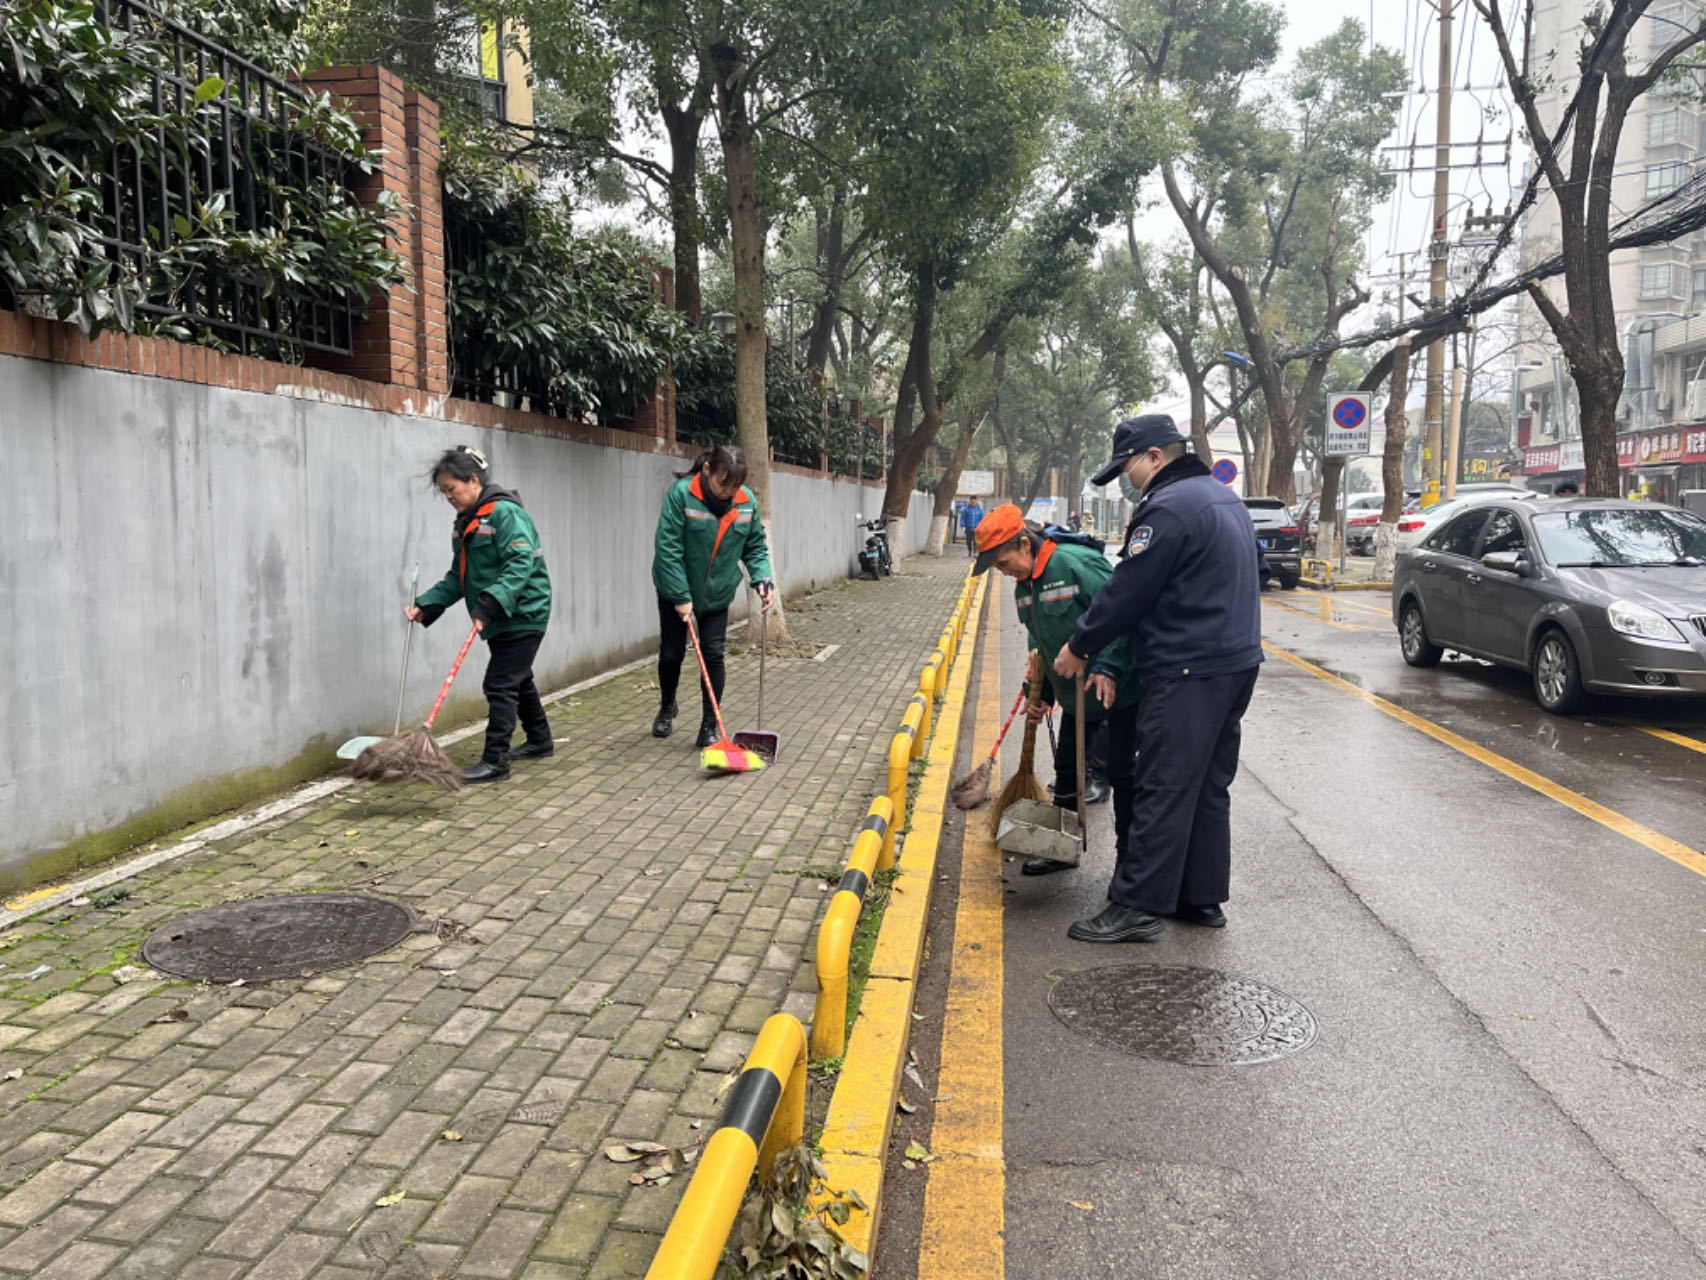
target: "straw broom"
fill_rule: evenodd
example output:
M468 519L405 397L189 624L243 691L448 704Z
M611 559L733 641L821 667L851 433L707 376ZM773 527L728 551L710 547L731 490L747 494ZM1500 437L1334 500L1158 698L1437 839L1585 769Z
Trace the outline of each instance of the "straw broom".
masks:
M1025 730L1018 769L999 794L993 808L991 821L996 824L1007 807L1021 800L1032 800L1046 805L1049 799L1046 789L1034 772L1034 758L1038 723L1028 718ZM1040 652L1032 652L1028 706L1034 708L1040 705L1044 679L1043 658Z
M950 789L950 795L956 807L962 810L972 810L988 801L991 778L995 763L1011 723L1027 696L1027 690L1022 688L1009 713L987 758L968 775L953 783Z
M463 786L461 772L432 737L431 727L479 631L476 626L470 630L423 726L396 734L362 751L351 766L350 772L355 778L371 782L427 781L455 792Z

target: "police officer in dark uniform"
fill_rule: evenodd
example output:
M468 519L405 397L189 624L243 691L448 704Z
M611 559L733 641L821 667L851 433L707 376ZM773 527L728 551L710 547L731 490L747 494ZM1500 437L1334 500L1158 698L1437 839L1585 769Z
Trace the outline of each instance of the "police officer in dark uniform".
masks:
M1152 941L1162 933L1166 916L1204 927L1224 927L1230 870L1230 785L1236 772L1242 723L1261 661L1259 562L1250 519L1240 499L1212 477L1205 463L1185 451L1185 440L1170 416L1157 414L1127 419L1116 428L1112 460L1092 479L1099 486L1121 475L1142 495L1127 532L1123 559L1055 658L1055 670L1068 679L1085 670L1088 657L1127 635L1144 690L1138 714L1138 756L1132 824L1102 912L1069 928L1071 939L1099 943Z

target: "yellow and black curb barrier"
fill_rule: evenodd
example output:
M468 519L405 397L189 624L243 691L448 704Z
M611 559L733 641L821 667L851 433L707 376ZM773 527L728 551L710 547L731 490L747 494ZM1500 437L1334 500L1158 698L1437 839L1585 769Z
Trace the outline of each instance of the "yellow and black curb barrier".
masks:
M949 782L975 645L962 654L961 639L978 623L988 579L967 577L947 626L926 661L888 754L887 790L872 801L818 934L816 960L819 987L810 1042L812 1059L844 1057L823 1135L824 1160L834 1192L855 1191L867 1207L833 1230L869 1258L880 1207L882 1161L898 1093ZM777 1152L802 1140L807 1040L799 1020L780 1012L766 1022L647 1274L647 1280L708 1280L713 1276L754 1170L766 1176ZM868 985L849 1041L846 1024L851 946L872 876L896 867L896 835L910 831L873 956ZM915 801L908 806L911 763L927 761Z
M888 795L876 797L860 830L836 893L819 929L816 951L816 972L819 988L812 1019L810 1054L813 1061L839 1057L844 1053L851 948L868 887L892 832L893 805Z
M754 1171L768 1177L778 1153L802 1140L807 1071L805 1034L799 1020L787 1013L777 1013L765 1022L725 1105L718 1127L706 1144L699 1163L647 1273L647 1280L712 1280Z

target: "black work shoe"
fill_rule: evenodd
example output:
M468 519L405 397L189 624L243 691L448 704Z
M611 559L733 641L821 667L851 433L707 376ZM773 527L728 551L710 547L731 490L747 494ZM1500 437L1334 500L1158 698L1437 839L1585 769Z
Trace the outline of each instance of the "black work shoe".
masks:
M714 719L702 722L695 740L695 746L701 750L715 744L720 738L718 727Z
M1021 873L1026 876L1041 876L1075 868L1075 864L1042 857L1033 857L1025 860L1021 867Z
M1087 806L1092 806L1106 801L1111 793L1111 788L1107 779L1091 774L1086 781L1085 800Z
M651 730L652 737L661 739L669 737L673 731L674 722L677 712L677 706L673 701L660 708L654 720Z
M554 755L554 741L547 741L543 743L528 742L519 748L512 751L510 757L511 761L515 760L549 758Z
M1199 927L1216 929L1226 927L1227 920L1219 904L1203 904L1199 905L1180 906L1174 912L1172 918Z
M1164 929L1163 920L1149 913L1110 902L1097 916L1076 922L1068 930L1068 938L1091 943L1110 943L1149 942L1159 937Z
M510 769L508 763L494 764L483 760L462 773L463 783L474 784L507 780L510 776Z
M1051 802L1054 807L1075 811L1077 807L1077 797L1076 792L1067 792L1055 793L1051 787Z

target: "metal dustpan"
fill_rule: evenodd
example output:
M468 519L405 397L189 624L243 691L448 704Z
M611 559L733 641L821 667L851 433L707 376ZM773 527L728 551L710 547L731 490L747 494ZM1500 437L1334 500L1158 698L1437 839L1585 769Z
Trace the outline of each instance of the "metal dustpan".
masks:
M406 637L401 674L399 682L395 724L392 737L400 733L405 688L414 623L406 623ZM368 748L386 740L382 735L365 735L351 738L342 744L336 754L339 759L354 760ZM420 563L416 561L411 576L410 607L415 605Z
M1079 866L1083 840L1083 830L1074 811L1031 800L1019 800L1009 805L1003 813L997 830L996 845L1003 853L1028 857L1042 857L1071 866Z
M736 746L755 753L768 764L774 764L779 754L780 738L777 732L762 730L765 662L767 650L767 609L761 609L761 645L757 716L758 729L739 731L733 735L732 741Z

